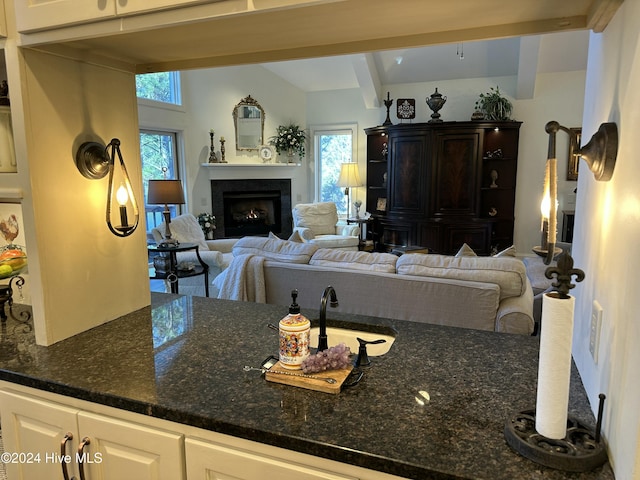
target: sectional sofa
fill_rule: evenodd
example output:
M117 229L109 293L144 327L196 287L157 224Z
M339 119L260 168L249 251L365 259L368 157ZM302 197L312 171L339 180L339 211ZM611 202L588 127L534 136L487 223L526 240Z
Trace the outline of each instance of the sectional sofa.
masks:
M305 308L319 308L321 296L326 286L332 285L338 294L339 306L336 310L342 312L499 332L530 335L534 330L533 307L533 292L522 261L514 256L488 257L466 256L449 256L430 254L406 254L399 257L386 253L373 253L319 248L314 244L282 240L276 237L244 237L235 243L232 250L233 258L228 268L213 281L212 296L282 305L284 316L293 289L299 289L298 303Z

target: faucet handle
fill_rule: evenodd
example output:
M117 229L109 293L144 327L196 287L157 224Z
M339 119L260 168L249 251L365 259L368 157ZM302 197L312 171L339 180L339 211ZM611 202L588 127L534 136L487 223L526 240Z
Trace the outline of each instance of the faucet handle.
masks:
M356 338L359 343L359 348L358 355L355 362L355 367L362 366L368 366L371 362L368 356L367 349L367 344L377 344L386 343L386 339L380 339L371 341L367 341L358 337Z

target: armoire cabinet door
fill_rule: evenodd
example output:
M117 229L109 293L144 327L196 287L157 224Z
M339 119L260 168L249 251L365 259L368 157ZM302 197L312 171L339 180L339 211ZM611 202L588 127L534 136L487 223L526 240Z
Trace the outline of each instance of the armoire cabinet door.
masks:
M423 132L413 132L409 134L403 133L390 133L389 166L389 174L390 175L388 213L423 215L425 211L427 202L427 185L425 181L428 177L427 173L428 163L428 136Z
M479 185L478 168L478 154L480 143L480 132L474 131L466 133L435 133L434 147L432 184L433 192L433 216L454 215L477 215L477 201Z

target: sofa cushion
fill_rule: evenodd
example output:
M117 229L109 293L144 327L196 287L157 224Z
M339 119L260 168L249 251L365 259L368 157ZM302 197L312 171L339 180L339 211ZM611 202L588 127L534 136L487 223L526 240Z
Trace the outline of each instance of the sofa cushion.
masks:
M467 256L459 257L431 254L426 255L420 254L405 254L399 258L396 265L398 274L403 274L492 283L497 284L500 288L500 299L508 298L521 295L526 291L527 285L526 269L522 261L513 257L473 257Z
M319 246L308 243L300 243L277 238L247 236L242 238L237 241L233 248L233 253L234 257L244 254L252 254L261 256L269 259L287 263L308 263L311 257L317 250Z
M318 246L318 248L327 249L331 248L340 249L350 249L357 250L360 238L352 236L332 235L319 235L308 242Z
M308 264L313 265L341 268L353 270L362 270L391 273L395 273L396 269L397 256L386 253L372 253L360 251L355 251L339 250L328 248L319 248L313 255Z

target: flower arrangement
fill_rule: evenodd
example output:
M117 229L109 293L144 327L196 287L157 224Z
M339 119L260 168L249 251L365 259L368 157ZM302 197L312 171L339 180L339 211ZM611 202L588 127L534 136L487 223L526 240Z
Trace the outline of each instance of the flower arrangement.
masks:
M507 98L502 96L497 85L497 88L490 87L490 91L486 93L481 93L475 105L476 110L483 112L487 120L498 121L505 121L510 119L513 107L511 103Z
M278 126L277 129L276 135L270 138L270 145L274 146L278 154L285 153L292 155L296 152L300 158L305 155L305 132L296 125L291 124L287 126Z
M207 236L216 229L216 218L212 214L206 213L200 213L197 217L198 222L204 234Z

